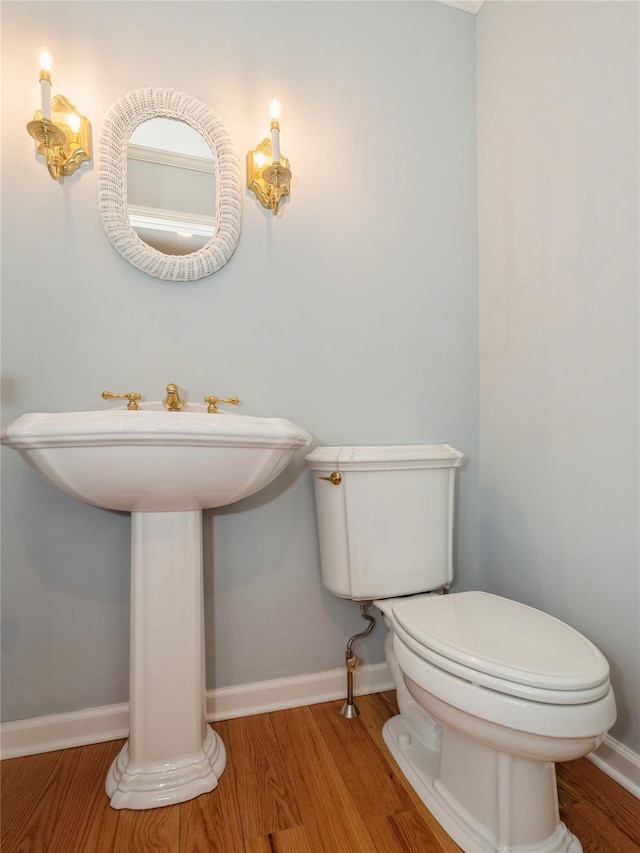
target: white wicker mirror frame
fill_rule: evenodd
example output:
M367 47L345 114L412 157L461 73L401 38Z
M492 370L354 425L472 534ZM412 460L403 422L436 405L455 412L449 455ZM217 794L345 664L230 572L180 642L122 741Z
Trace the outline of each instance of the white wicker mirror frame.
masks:
M231 257L239 241L241 222L241 195L239 158L232 138L222 121L202 102L186 94L169 89L147 88L130 92L112 106L104 121L99 142L99 211L109 239L118 252L134 266L157 278L176 281L191 281L211 275L222 267ZM156 117L169 117L184 121L204 138L214 155L216 190L215 206L216 230L210 241L199 250L186 255L167 255L143 242L130 225L127 208L127 147L131 134L140 123Z

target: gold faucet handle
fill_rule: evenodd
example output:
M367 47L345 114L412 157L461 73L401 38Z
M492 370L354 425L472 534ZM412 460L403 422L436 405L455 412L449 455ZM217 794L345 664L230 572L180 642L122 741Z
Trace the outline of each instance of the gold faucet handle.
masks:
M102 398L106 400L111 399L127 399L128 401L127 409L132 410L138 410L139 408L137 401L142 399L142 395L137 393L132 392L123 394L118 394L107 391L103 391L102 394Z
M234 405L238 405L240 401L238 397L222 398L215 396L207 396L204 398L204 402L209 404L207 411L210 413L214 413L218 411L217 407L217 403L226 403Z

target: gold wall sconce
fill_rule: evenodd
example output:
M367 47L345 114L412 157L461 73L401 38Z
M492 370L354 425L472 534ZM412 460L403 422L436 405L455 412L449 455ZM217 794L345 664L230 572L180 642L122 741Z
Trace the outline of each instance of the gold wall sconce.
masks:
M40 69L39 77L41 100L41 109L35 112L34 119L27 124L27 131L36 141L36 152L44 157L50 174L55 181L74 173L81 163L91 159L91 125L63 95L51 96L51 81L52 57L48 51L44 50L39 55Z
M291 177L290 164L288 159L280 153L280 129L279 125L280 105L277 99L273 98L270 107L271 118L270 137L266 138L253 150L248 152L247 159L247 181L248 187L255 195L262 206L271 210L274 215L278 212L280 201L289 195Z

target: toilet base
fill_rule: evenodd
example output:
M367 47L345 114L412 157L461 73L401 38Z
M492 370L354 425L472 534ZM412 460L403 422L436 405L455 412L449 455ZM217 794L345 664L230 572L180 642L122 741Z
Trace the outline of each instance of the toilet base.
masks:
M518 817L512 804L510 780L508 776L511 764L521 760L507 754L490 750L494 757L485 754L485 758L498 767L495 781L495 794L491 793L491 784L470 787L483 788L479 798L484 802L468 804L480 811L484 809L498 814L497 825L506 827L502 833L495 831L471 812L443 781L456 762L456 755L463 762L468 752L490 749L474 742L443 726L442 750L449 750L449 767L441 768L442 751L430 748L424 744L417 729L413 727L410 720L398 715L387 721L382 730L383 738L396 762L411 785L425 805L453 840L468 853L562 853L581 853L582 845L558 818L552 832L542 839L526 842L519 841ZM523 835L530 835L531 810L527 809L526 821L530 823ZM504 765L505 771L500 779L500 765ZM557 806L554 795L554 807L557 813ZM500 833L509 837L499 838ZM548 823L548 816L542 823Z

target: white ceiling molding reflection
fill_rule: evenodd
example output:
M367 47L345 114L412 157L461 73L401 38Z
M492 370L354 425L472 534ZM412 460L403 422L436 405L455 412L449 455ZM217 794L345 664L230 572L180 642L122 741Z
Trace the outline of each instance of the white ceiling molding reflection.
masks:
M144 162L208 173L215 174L215 165L213 157L206 158L167 150L137 145L129 144L127 148L127 158Z

